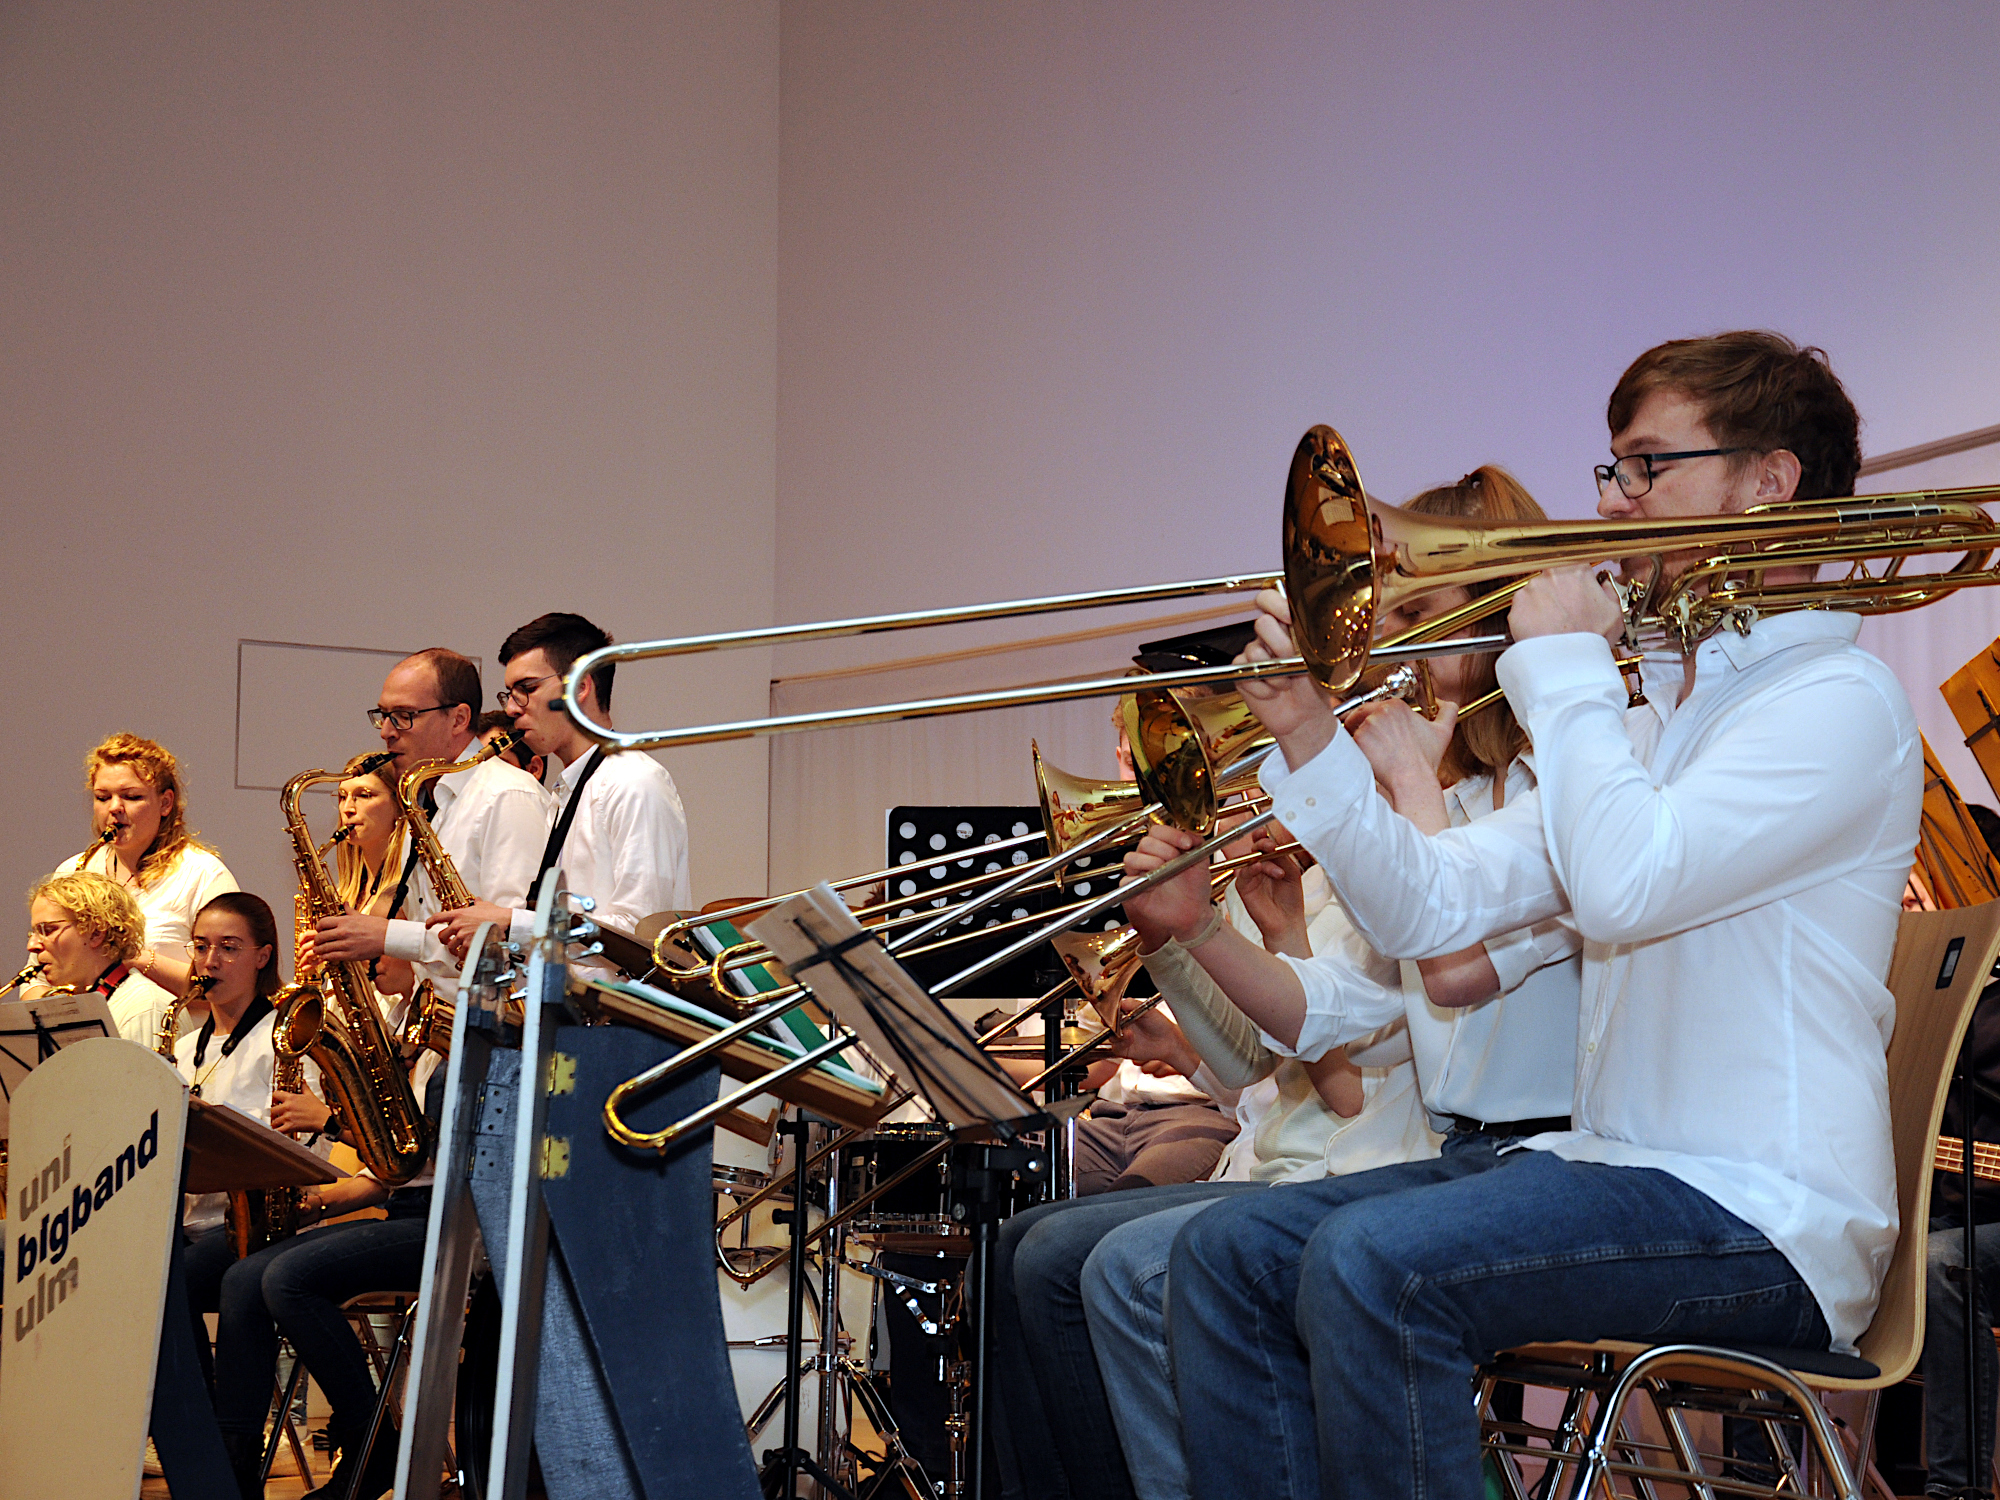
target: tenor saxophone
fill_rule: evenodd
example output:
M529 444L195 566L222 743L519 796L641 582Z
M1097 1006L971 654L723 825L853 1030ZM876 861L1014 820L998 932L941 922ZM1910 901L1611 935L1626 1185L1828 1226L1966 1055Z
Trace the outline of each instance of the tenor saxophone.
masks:
M475 900L436 835L419 798L424 785L441 776L464 770L500 755L521 742L514 731L502 731L469 760L437 759L418 763L401 776L396 790L418 859L423 864L437 911L454 911L470 905ZM442 1056L449 1056L454 997L441 991L427 979L412 994L401 1042L410 1049L428 1048Z
M272 1036L279 1069L309 1054L318 1065L330 1104L341 1114L345 1133L365 1165L385 1187L394 1188L410 1181L422 1169L432 1147L432 1130L414 1094L399 1051L377 1007L366 967L352 961L322 963L272 997L278 1016ZM319 854L299 802L311 785L346 779L347 773L313 769L293 777L281 791L281 804L292 849L304 917L313 922L345 913L334 882ZM363 768L371 770L382 763L372 758Z

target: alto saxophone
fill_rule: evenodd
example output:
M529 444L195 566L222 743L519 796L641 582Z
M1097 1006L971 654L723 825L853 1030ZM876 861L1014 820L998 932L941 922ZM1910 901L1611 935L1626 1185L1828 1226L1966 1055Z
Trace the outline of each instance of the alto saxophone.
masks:
M169 1005L163 1013L156 1041L156 1052L170 1062L174 1061L178 1027L181 1015L188 1006L202 1000L214 982L214 976L196 974L190 976L187 990L183 995L170 997Z
M390 1189L408 1182L422 1169L432 1147L432 1129L416 1098L398 1050L377 1007L366 967L351 960L320 964L272 997L278 1016L272 1036L279 1069L310 1055L318 1065L329 1102L342 1117L345 1136L378 1181ZM293 850L303 917L312 922L345 914L332 877L321 859L299 803L305 790L312 785L346 779L348 773L313 770L294 776L281 791L281 805ZM387 755L364 762L363 771L378 768Z
M419 763L401 776L396 790L418 859L423 863L437 911L445 912L469 907L475 900L436 835L419 799L423 787L436 778L468 769L501 754L522 742L514 731L502 731L469 760L437 759ZM453 1019L454 997L440 992L430 980L423 981L411 996L402 1042L409 1049L425 1048L448 1057Z
M235 1255L239 1260L261 1249L296 1235L302 1227L304 1188L294 1187L230 1191L226 1220ZM305 1091L304 1062L306 1049L293 1034L291 1020L299 1005L306 1002L307 993L295 983L283 1009L279 1010L273 1026L274 1060L272 1090L296 1094ZM295 961L295 980L299 973Z

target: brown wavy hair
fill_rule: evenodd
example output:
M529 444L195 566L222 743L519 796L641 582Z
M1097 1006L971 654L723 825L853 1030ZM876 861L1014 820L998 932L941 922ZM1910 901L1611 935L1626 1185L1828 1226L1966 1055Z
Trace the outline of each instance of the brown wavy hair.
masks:
M211 911L226 912L241 918L250 929L253 944L270 947L270 957L257 972L254 989L256 996L268 1000L281 988L277 926L271 907L260 897L240 890L220 894L210 900L196 914L194 923L198 924L201 916Z
M160 744L125 731L112 734L86 754L86 788L93 788L97 772L109 765L129 765L155 793L172 792L172 804L149 848L142 854L135 882L142 889L171 870L187 847L207 848L188 826L186 794L176 758Z
M1545 521L1545 513L1525 488L1503 468L1488 464L1471 471L1455 483L1426 490L1408 502L1403 508L1430 516L1509 522ZM1440 783L1448 786L1482 771L1501 778L1512 760L1528 747L1529 740L1504 696L1457 727L1438 768ZM1468 701L1497 687L1496 656L1473 657L1467 685ZM1507 615L1504 610L1481 624L1482 631L1505 631ZM1496 589L1503 580L1491 580L1471 585L1468 591L1475 599Z
M1645 352L1623 373L1608 402L1607 419L1612 437L1628 428L1643 398L1661 389L1683 392L1703 410L1707 429L1718 446L1744 449L1728 459L1734 473L1760 454L1787 449L1800 460L1801 474L1794 498L1808 500L1852 495L1861 461L1858 413L1821 348L1798 345L1781 334L1760 330L1736 330L1705 337L1669 341Z

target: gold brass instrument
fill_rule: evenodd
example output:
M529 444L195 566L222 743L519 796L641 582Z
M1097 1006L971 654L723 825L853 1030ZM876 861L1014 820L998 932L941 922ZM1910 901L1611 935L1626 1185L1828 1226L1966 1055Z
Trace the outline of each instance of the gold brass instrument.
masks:
M1657 639L1685 651L1723 625L1746 631L1758 616L1814 608L1880 613L1918 608L1963 588L2000 583L2000 571L1988 568L2000 531L1981 506L2000 500L2000 486L1928 490L1758 506L1742 514L1691 518L1515 523L1431 517L1368 501L1348 446L1330 426L1308 430L1291 460L1283 518L1284 578L1300 657L1157 674L1155 685L1182 687L1307 672L1326 691L1345 692L1368 662L1497 648L1505 643L1457 641L1422 652L1369 647L1378 616L1410 599L1448 587L1532 574L1555 566L1696 552L1694 564L1673 579L1656 563L1650 584L1633 592L1627 607L1635 645ZM620 732L591 720L576 704L576 684L602 664L1273 588L1278 574L1234 576L613 646L579 658L566 681L563 705L586 735L610 749L652 749L1126 693L1132 686L1124 676L656 731ZM1434 639L1505 607L1505 591L1478 598L1452 621L1426 621L1424 639ZM1770 569L1840 567L1842 576L1794 583L1767 580ZM1942 570L1907 572L1912 556L1963 554Z
M30 960L4 988L0 990L0 994L6 994L38 980L45 973L45 966L38 956Z
M89 862L98 852L114 842L120 830L120 825L114 823L101 830L83 850L76 857L76 870L79 874L85 870Z
M416 1099L399 1052L379 1012L365 966L352 961L323 963L272 997L279 1016L272 1039L281 1059L309 1054L319 1066L330 1104L341 1114L345 1134L373 1175L388 1188L408 1183L422 1168L432 1147L431 1128ZM331 875L320 858L299 803L309 786L346 779L347 772L311 770L292 777L281 790L281 805L293 850L295 872L306 913L313 922L345 913Z
M436 759L418 763L400 776L395 791L419 861L423 864L437 911L453 911L472 905L475 900L437 836L421 803L422 788L441 776L467 770L508 751L522 741L514 731L502 731L469 759ZM410 1049L426 1048L448 1057L453 1019L453 997L425 979L411 996L401 1042Z
M661 1131L640 1132L622 1117L628 1101L788 1012L803 987L796 984L763 997L769 1002L732 1025L714 1033L614 1087L603 1106L603 1118L608 1134L628 1148L662 1150L691 1128L720 1116L854 1043L853 1036L839 1037ZM1177 857L1131 885L1115 888L1056 914L1052 922L1046 914L1027 920L1044 924L931 987L932 995L945 996L1064 931L1108 910L1133 893L1176 875L1199 860L1205 864L1215 849L1275 819L1267 809L1225 834ZM1379 685L1336 706L1343 713L1388 697L1414 695L1420 678L1415 669L1407 664L1393 669ZM886 946L891 953L914 952L913 939L961 917L962 905ZM991 937L997 929L987 928L981 934Z
M187 992L178 996L170 996L169 1003L162 1015L156 1040L156 1052L170 1062L174 1061L179 1021L186 1007L204 1001L207 992L214 982L214 976L202 974L190 974Z

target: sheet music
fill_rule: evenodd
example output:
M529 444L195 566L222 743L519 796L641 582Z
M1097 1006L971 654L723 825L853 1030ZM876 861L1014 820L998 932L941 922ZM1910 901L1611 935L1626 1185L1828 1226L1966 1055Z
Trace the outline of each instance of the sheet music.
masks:
M61 1049L88 1038L119 1036L104 996L94 991L78 994L46 994L30 999L0 1002L0 1140L8 1137L11 1096L24 1077L54 1049Z
M978 1048L974 1034L937 999L926 992L855 918L829 886L825 883L786 902L748 927L751 935L775 952L792 978L808 986L818 1000L904 1078L915 1084L953 1127L1020 1120L1038 1113L997 1063Z

